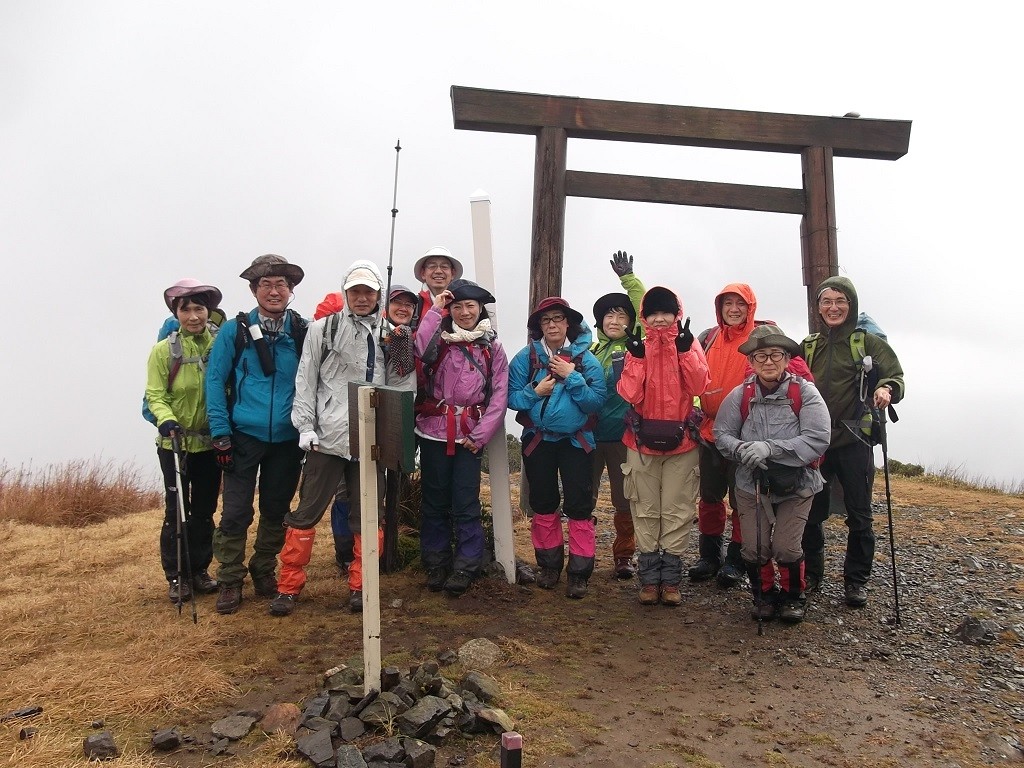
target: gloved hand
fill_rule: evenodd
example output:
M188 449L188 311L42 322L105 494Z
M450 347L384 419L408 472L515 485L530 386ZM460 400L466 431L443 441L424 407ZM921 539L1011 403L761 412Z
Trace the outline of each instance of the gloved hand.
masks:
M619 277L633 273L633 257L622 251L616 251L610 262L612 268Z
M315 431L305 431L300 433L299 438L299 447L304 451L309 451L320 444Z
M223 472L232 472L234 468L232 443L230 436L222 436L213 438L213 446L217 463Z
M694 337L691 331L689 330L690 318L686 317L685 326L682 322L677 320L678 334L675 340L677 352L682 353L689 351L694 341Z
M626 350L632 355L637 358L644 358L645 354L645 345L639 331L635 329L626 328L625 332L626 336Z
M738 458L741 464L746 467L752 469L756 468L767 469L767 461L771 454L771 447L767 442L761 441L754 441L742 444L737 452Z
M170 438L174 432L180 433L182 429L179 423L172 419L169 419L159 424L158 429L160 435L166 438Z

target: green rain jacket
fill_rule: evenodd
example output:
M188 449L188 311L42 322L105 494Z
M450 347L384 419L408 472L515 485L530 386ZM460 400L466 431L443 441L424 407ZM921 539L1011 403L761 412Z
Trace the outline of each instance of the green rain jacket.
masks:
M842 422L859 416L859 361L854 359L850 338L857 326L859 304L856 289L848 278L837 276L826 279L818 286L817 295L827 288L841 292L848 297L850 304L846 322L833 329L820 320L821 331L810 364L815 383L827 405L832 425L830 449L853 444L857 439ZM880 375L876 387L888 384L892 390L892 404L900 402L905 395L904 374L900 363L895 353L886 341L871 333L865 331L865 355L871 356L874 366ZM814 336L809 336L804 341L805 351Z
M626 345L626 338L612 340L607 337L600 326L600 320L596 319L595 335L597 339L591 347L591 351L599 361L604 371L607 390L607 399L599 412L597 424L594 430L595 440L600 442L621 441L625 428L624 417L630 405L618 394L616 385L621 374ZM646 289L633 272L620 277L621 286L629 297L637 317L637 322L633 332L642 327L639 321L641 302ZM613 356L618 359L618 365L613 367Z
M177 421L186 432L182 445L186 452L193 453L212 450L212 445L207 412L204 382L205 376L205 364L182 362L170 390L166 389L171 362L169 337L157 343L153 348L148 359L147 370L146 400L159 425L169 419ZM207 328L201 334L193 335L181 331L180 338L184 358L207 358L215 339ZM159 447L172 450L171 439L158 436L156 442Z

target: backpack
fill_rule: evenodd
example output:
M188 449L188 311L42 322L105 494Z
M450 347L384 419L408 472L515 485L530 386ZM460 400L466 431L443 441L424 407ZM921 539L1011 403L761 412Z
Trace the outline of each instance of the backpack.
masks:
M533 436L529 443L524 443L522 451L524 456L529 456L543 438L543 431L536 427L528 411L519 411L515 418L516 422L524 427L524 438L527 432L533 431ZM585 439L585 432L593 430L597 423L597 413L591 413L575 435L584 451L589 454L596 447ZM537 371L547 368L540 363L534 342L529 342L530 356L529 380L532 381ZM583 374L584 370L583 361L584 354L589 350L585 349L570 359L574 366L575 370Z
M168 336L169 364L166 391L170 392L173 384L183 364L198 364L201 371L205 371L205 366L209 357L209 350L201 356L184 356L180 335L180 329L175 329ZM157 426L157 419L151 411L144 394L142 406L142 415L145 420ZM209 323L208 327L214 339L219 331L219 325Z
M226 384L227 403L229 415L233 407L236 394L235 373L246 345L254 342L252 335L249 330L249 313L242 311L236 315L236 331L234 343L235 352ZM308 322L293 310L289 309L286 312L286 323L290 317L290 329L288 333L295 343L297 354L301 354L308 326ZM265 353L259 354L267 348L257 346L257 352L260 356L261 367L266 375L273 374L273 360L264 358Z

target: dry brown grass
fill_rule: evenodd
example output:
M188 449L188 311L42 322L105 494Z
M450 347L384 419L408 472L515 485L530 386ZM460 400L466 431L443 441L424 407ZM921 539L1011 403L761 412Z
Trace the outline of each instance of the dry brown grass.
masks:
M37 470L24 466L16 468L0 461L0 521L11 520L39 525L64 526L84 526L152 508L160 503L160 492L142 479L140 470L133 466L107 461L93 460L51 465Z

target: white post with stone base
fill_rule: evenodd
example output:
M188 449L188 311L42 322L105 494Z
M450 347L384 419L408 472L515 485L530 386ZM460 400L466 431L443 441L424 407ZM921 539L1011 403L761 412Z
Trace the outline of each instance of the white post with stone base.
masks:
M516 583L516 570L509 477L508 450L506 433L503 422L485 448L488 459L492 522L495 550L495 560L503 567L508 583ZM490 211L490 199L484 191L478 191L470 198L474 253L475 273L479 284L496 295L492 250ZM493 328L497 330L497 312L493 305L488 310Z
M362 612L364 677L364 693L381 689L381 628L379 582L379 552L377 532L379 525L377 466L373 454L376 431L376 419L373 387L365 386L358 389L360 502L361 508L361 543L363 608Z

